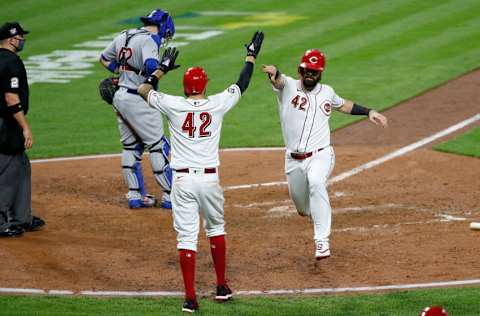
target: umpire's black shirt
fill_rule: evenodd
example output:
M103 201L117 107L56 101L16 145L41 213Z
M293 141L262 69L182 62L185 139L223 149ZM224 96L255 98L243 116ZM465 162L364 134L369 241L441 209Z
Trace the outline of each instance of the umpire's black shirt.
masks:
M9 92L17 94L19 96L23 111L26 116L29 108L28 102L29 96L29 90L26 71L23 62L17 54L7 49L0 48L0 119L3 120L4 128L2 131L6 135L0 135L2 141L0 141L0 153L9 154L16 152L20 152L24 150L23 145L23 130L16 120L12 113L7 110L7 105L5 95L5 93ZM8 134L5 129L5 127L8 131Z
M23 62L17 54L7 49L0 48L0 113L4 118L6 114L11 116L11 114L6 113L6 106L5 93L8 92L14 93L19 95L24 114L27 114L28 110L29 91L26 71Z

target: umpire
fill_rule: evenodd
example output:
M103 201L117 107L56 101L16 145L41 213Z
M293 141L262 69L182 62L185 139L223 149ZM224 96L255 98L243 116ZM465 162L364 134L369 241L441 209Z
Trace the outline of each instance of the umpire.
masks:
M42 219L32 216L31 201L31 166L25 151L33 146L33 139L31 130L25 116L28 112L29 106L28 101L29 91L26 72L23 62L17 54L23 49L25 41L24 35L28 33L18 22L7 22L0 27L0 237L12 237L21 236L26 231L39 230L45 223Z

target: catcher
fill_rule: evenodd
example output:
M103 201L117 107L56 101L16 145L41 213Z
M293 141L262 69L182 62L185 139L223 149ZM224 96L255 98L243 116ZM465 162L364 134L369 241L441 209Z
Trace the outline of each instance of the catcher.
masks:
M120 73L119 78L108 78L100 83L100 94L106 102L112 104L117 114L120 139L123 147L122 156L122 166L124 179L128 187L127 200L130 208L150 207L156 204L155 198L146 192L141 165L142 157L144 150L150 151L150 161L156 182L163 188L163 196L161 202L162 208L171 208L170 196L172 176L168 158L170 150L169 140L164 136L162 117L157 115L156 111L150 108L137 93L138 86L158 67L159 53L160 47L173 37L175 30L173 21L169 13L156 8L147 16L140 18L143 23L142 27L121 32L103 52L100 58L100 63L113 73Z

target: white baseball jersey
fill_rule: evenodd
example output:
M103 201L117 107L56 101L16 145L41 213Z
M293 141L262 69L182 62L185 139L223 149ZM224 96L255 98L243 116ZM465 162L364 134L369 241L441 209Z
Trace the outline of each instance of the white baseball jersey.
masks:
M338 96L330 86L318 83L312 91L305 90L301 81L282 75L284 80L284 87L280 89L273 88L277 95L282 132L286 148L285 163L285 170L290 195L300 216L310 216L314 224L314 240L328 249L328 244L331 227L331 209L327 189L327 181L335 165L335 155L333 149L330 145L330 134L329 119L332 111L332 107L339 108L345 103L344 99ZM302 153L311 153L308 157L300 158L293 158L291 152Z
M207 237L225 235L224 222L224 201L223 192L219 184L218 170L207 173L205 168L216 168L219 164L219 155L218 151L221 129L224 115L238 102L241 96L240 88L235 84L221 93L210 96L206 99L199 100L169 95L151 90L148 95L148 103L168 117L172 148L171 155L171 166L174 172L171 196L172 200L173 220L174 227L177 233L177 248L197 251L198 236L200 223L200 213L204 218L204 226ZM187 168L188 172L176 171Z
M304 89L300 80L296 80L283 74L285 85L282 89L274 89L277 95L280 118L285 146L288 152L310 152L330 145L330 134L329 119L332 111L332 107L339 108L345 103L344 99L337 95L331 86L319 83L311 92Z
M222 124L224 115L238 102L241 96L240 88L234 83L227 89L220 93L210 96L206 99L198 100L177 96L168 95L164 93L151 90L148 95L148 103L153 107L157 109L168 117L172 149L171 160L171 165L172 169L192 168L206 168L217 167L219 164L219 155L218 151Z

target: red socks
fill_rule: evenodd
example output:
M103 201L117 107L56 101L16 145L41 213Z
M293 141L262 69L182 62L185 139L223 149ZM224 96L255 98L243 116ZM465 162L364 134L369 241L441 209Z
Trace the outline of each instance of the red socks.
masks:
M213 260L217 278L217 285L225 285L226 283L225 277L226 265L226 246L225 235L210 237L210 242L211 252Z
M183 249L179 249L179 259L184 281L185 293L186 299L192 300L196 300L195 285L195 266L196 252L191 250Z
M183 249L179 249L179 260L184 282L185 294L186 299L192 300L196 300L195 284L196 252L191 250ZM211 251L217 278L217 285L225 285L226 283L225 275L226 267L226 246L225 235L220 236L215 236L210 238Z

